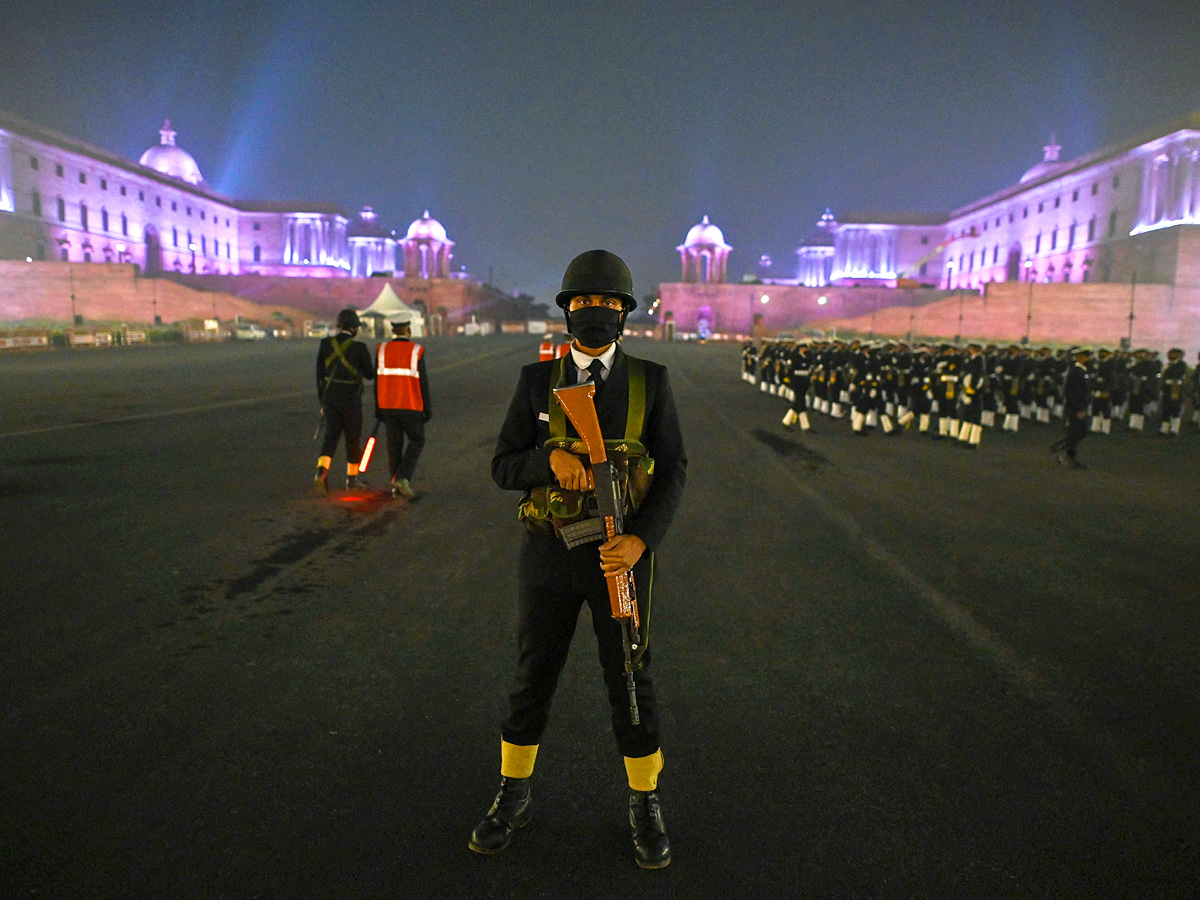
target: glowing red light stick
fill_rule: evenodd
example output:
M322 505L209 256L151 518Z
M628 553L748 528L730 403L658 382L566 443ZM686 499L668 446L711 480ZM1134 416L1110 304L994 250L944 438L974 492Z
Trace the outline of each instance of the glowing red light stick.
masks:
M373 434L367 441L359 467L359 474L366 473L376 440Z
M376 435L382 422L377 418L372 432L368 439L359 466L359 473L365 473L376 442Z

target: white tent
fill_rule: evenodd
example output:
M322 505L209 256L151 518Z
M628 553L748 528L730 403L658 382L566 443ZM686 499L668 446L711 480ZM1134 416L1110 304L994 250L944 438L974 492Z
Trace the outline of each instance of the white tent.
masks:
M359 313L360 319L370 320L376 337L390 337L390 322L400 318L408 318L411 325L412 337L423 337L425 332L425 320L418 310L405 303L395 292L389 283L385 282L384 286L371 305Z

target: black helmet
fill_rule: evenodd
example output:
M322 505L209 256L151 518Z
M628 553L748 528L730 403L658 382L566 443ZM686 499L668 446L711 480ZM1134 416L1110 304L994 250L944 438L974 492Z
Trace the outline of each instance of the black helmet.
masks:
M351 308L347 308L340 311L337 316L336 324L339 329L348 330L357 330L361 325L356 309Z
M607 250L592 250L581 254L574 258L568 266L563 277L560 291L556 297L556 303L561 308L566 309L571 298L579 295L598 294L616 296L622 299L626 314L638 307L632 292L633 288L631 274L622 259Z

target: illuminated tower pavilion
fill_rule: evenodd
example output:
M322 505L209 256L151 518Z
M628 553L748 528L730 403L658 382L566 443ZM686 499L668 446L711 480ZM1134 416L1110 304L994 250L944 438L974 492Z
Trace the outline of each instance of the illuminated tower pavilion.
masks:
M400 241L403 257L405 278L450 278L450 264L454 243L448 239L445 228L425 210L422 216L411 224L404 239Z
M357 277L368 277L377 272L392 272L395 268L396 244L394 232L390 232L378 223L377 216L372 207L364 206L359 214L359 221L349 225L346 234L350 253L351 275Z
M688 232L683 244L676 248L681 255L682 269L682 281L686 283L724 283L726 279L726 269L727 259L732 247L726 243L721 229L710 222L706 214L700 223L692 227Z
M809 287L823 287L829 284L831 279L835 249L835 240L834 233L839 225L830 209L826 209L818 223L816 232L809 236L796 250L798 260L797 283Z

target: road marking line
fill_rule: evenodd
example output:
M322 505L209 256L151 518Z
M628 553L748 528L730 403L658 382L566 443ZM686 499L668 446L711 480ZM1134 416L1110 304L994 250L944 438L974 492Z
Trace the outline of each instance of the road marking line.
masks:
M144 413L93 421L71 423L19 431L0 433L0 439L36 435L103 425L119 424L224 409L309 395L311 391L296 391L287 393L220 402L178 409ZM474 364L480 361L517 350L525 351L523 347L502 347L485 354L455 361L441 366L431 366L432 373L439 374Z
M171 410L138 414L95 421L71 423L36 429L4 433L0 434L0 439L48 433L97 426L132 422L248 405L282 399L287 399L307 395L310 391L304 391L221 402Z
M1120 777L1126 790L1135 797L1145 796L1147 791L1167 791L1177 789L1119 747L1116 741L1090 719L1061 691L1053 687L1035 665L1026 661L966 609L911 570L881 542L867 535L854 518L834 505L776 456L757 446L756 451L791 481L799 492L810 501L823 516L864 549L872 560L911 589L930 606L946 627L991 662L1031 700L1048 708L1067 729L1085 740ZM705 408L724 421L731 432L754 437L719 408L710 405ZM690 389L699 391L691 380L679 372L679 379Z

